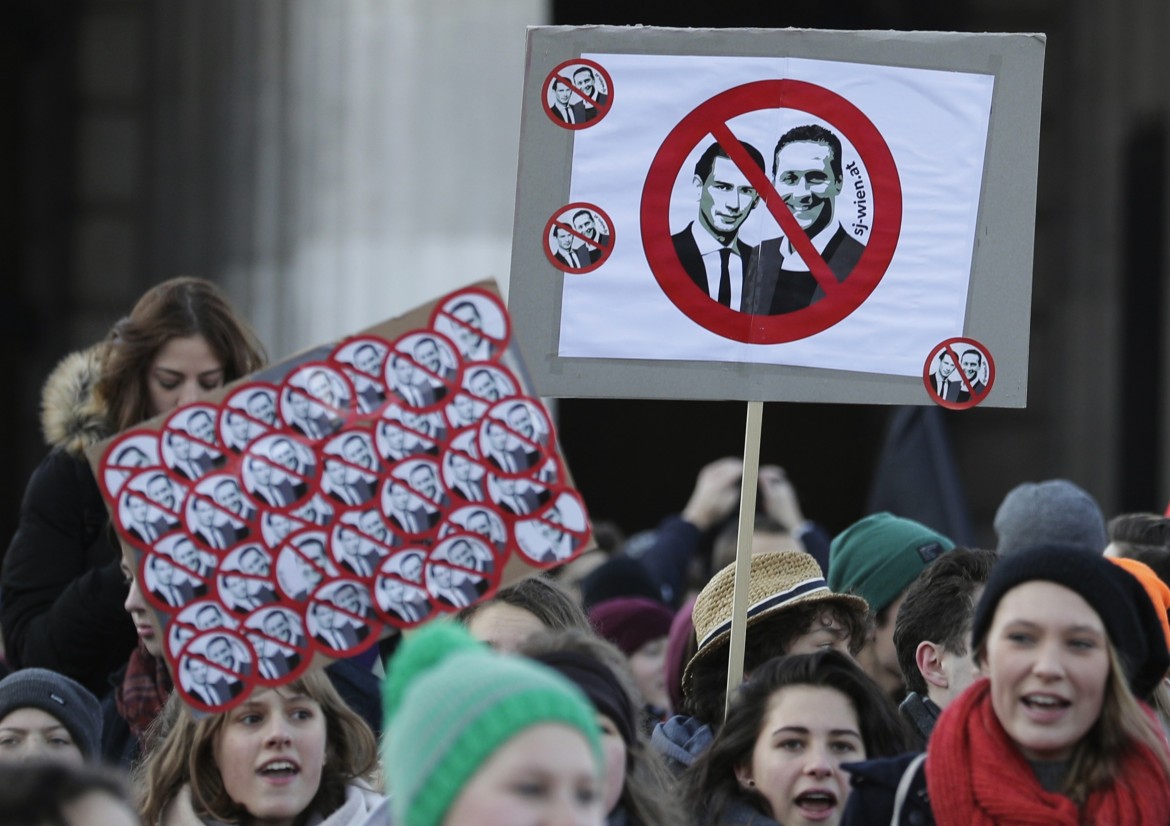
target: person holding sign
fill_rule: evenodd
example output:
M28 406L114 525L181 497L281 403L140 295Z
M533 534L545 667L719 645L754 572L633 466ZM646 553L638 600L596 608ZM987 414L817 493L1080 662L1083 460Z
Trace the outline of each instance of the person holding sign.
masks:
M693 184L697 192L699 208L697 218L682 231L671 236L678 257L685 271L704 294L732 309L744 311L751 307L744 307L745 279L751 270L754 249L738 239L738 231L759 200L758 192L718 143L712 143L702 154L695 166ZM741 148L749 154L761 171L766 171L762 154L752 145L740 142Z
M772 178L780 197L838 282L844 282L860 259L865 247L851 236L841 224L837 216L836 203L843 186L842 149L840 139L829 130L814 123L793 128L781 136L774 151ZM824 297L823 289L788 237L782 235L762 241L757 259L759 288L756 307L758 313L772 315L797 311L807 307ZM857 174L855 165L850 164L850 172Z
M863 598L831 591L815 559L800 550L754 554L751 560L743 672L749 675L773 657L831 648L845 654L855 654L866 641L868 606ZM697 596L692 614L698 646L683 673L684 704L693 717L678 715L655 727L651 744L664 755L671 770L679 772L691 765L709 745L724 716L731 627L735 563L719 571Z

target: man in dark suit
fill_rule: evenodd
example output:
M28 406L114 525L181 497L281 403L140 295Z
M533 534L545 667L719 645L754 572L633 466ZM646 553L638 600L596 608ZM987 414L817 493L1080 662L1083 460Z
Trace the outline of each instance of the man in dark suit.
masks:
M190 575L204 580L213 573L214 563L210 561L204 553L200 552L187 537L179 537L172 547L172 554L176 562Z
M555 117L568 124L574 124L585 123L588 119L584 104L580 101L570 102L574 92L573 87L566 81L559 77L555 77L552 83L555 101L551 108Z
M148 584L149 589L155 596L173 608L179 608L206 594L208 590L206 584L192 580L179 570L169 558L157 554L149 556L148 571L152 582Z
M277 474L268 462L258 457L249 457L249 468L254 480L254 493L272 507L286 507L301 498L307 490L307 484L303 481L296 481L282 473Z
M961 389L956 400L960 402L968 402L973 396L979 397L986 391L986 385L978 379L983 365L983 355L978 349L970 348L960 356L961 367L970 386L970 392L965 386Z
M482 478L482 472L474 474L471 460L465 455L456 451L449 454L448 462L451 476L448 486L452 493L466 501L475 502L485 501L486 495Z
M590 240L584 242L578 249L585 248L589 255L590 262L596 262L601 256L601 247L608 247L611 239L610 234L599 232L597 225L597 219L593 212L587 209L581 209L572 214L571 221L575 230Z
M418 534L428 532L439 520L440 514L437 510L429 509L419 504L408 486L398 480L389 484L389 518L395 526L407 533Z
M393 614L405 622L413 623L423 620L432 612L433 608L427 599L424 591L418 588L410 587L398 580L390 577L381 577L378 582L378 603L383 612Z
M197 496L193 506L195 516L194 535L208 547L219 550L227 549L236 543L239 538L234 528L227 519L219 515L215 506L207 499Z
M588 251L583 244L577 247L573 246L574 237L568 229L558 225L554 227L553 232L558 248L554 252L554 258L558 261L567 269L579 269L587 267L595 260L589 255Z
M242 496L238 485L234 479L228 478L220 480L215 486L213 492L213 498L220 507L236 516L241 520L247 522L255 517L255 508L245 502ZM242 538L249 532L244 527L242 535L237 528L237 538Z
M340 420L330 417L326 411L318 405L314 404L304 392L295 388L289 390L288 403L291 414L289 423L294 430L311 439L321 439L333 433L340 425Z
M335 458L325 458L325 471L322 488L327 495L334 500L346 505L359 506L370 500L374 495L376 478L361 473Z
M321 602L315 602L312 607L318 630L313 637L333 650L342 651L352 648L369 636L371 630L366 624L360 623L358 617L366 615L361 599L354 586L346 584L339 587L332 597L332 605Z
M409 475L409 482L414 491L423 497L431 507L445 508L450 505L450 500L445 491L441 487L433 468L427 464L420 463L411 468Z
M440 563L429 567L429 580L433 585L435 597L456 608L464 608L475 602L487 588L486 580L473 574L453 570Z
M963 389L961 380L955 373L955 364L949 352L943 349L938 358L938 363L935 371L930 378L936 393L941 400L951 402L957 401L959 394Z
M192 481L201 477L213 468L215 464L213 457L205 451L194 446L190 438L183 434L175 431L167 431L165 439L172 456L172 468L182 477Z
M338 529L334 546L338 561L342 565L358 576L365 578L373 576L384 557L372 548L364 547L359 533L352 527L342 524Z
M160 514L158 519L150 519L150 505L146 499L139 494L130 491L126 497L126 520L125 527L132 537L144 543L152 543L176 528L178 524Z
M391 365L395 376L394 393L407 405L413 407L427 407L434 404L446 395L447 387L440 385L435 385L419 376L413 363L406 356L396 353L391 356Z
M497 480L500 493L498 505L507 512L516 515L522 515L531 513L548 501L551 495L548 490L542 489L538 490L526 483L519 483L513 479L502 477Z
M357 347L352 356L352 363L361 373L353 376L355 389L361 411L367 413L377 409L385 400L385 393L380 381L381 373L382 356L373 344L363 343Z
M447 380L453 378L456 372L455 365L451 364L440 349L435 339L428 335L417 340L412 349L412 353L417 363L434 378L440 380Z
M489 420L485 428L488 445L487 458L489 463L500 470L511 473L520 473L532 467L538 460L540 455L538 451L527 447L517 439L510 436L505 428L495 420Z
M755 188L718 143L712 143L703 153L696 164L692 180L698 203L698 216L682 231L671 236L676 253L684 269L702 293L734 310L750 311L750 291L745 284L753 255L752 248L737 238L740 228L760 199ZM762 154L750 144L740 142L740 146L764 173L766 169Z
M815 124L796 127L783 134L775 147L772 179L781 198L838 283L843 282L851 273L865 249L841 224L836 214L836 202L843 185L842 151L840 140L829 130ZM783 235L762 241L755 261L753 311L759 314L775 315L800 310L820 300L824 295L823 289L789 239Z
M599 116L599 110L604 110L608 101L608 93L600 92L596 87L596 78L591 68L582 65L572 73L573 83L584 102L585 107L586 121L593 120Z
M227 702L240 693L244 687L240 680L227 681L217 669L215 675L209 675L209 666L202 660L190 655L183 660L183 667L187 675L186 690L207 706L218 706Z

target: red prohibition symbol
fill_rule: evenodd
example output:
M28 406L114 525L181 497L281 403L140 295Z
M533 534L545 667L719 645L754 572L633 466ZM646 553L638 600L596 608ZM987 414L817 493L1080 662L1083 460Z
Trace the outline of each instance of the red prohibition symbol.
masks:
M566 205L551 216L545 226L543 237L545 255L553 266L569 274L582 274L590 272L603 265L612 252L616 239L613 223L606 212L596 205L586 202L575 202Z
M927 357L923 370L923 380L929 396L940 406L950 409L968 409L981 403L989 395L995 379L995 365L989 350L981 343L972 338L955 337L946 340L935 346Z
M659 285L678 309L701 326L721 336L746 343L773 344L800 340L827 330L856 310L871 294L889 268L901 232L902 196L897 168L887 143L867 116L846 98L815 84L793 80L761 80L729 89L696 106L668 135L653 160L644 186L641 207L641 232L648 262ZM708 142L712 135L756 190L764 207L771 213L825 292L824 298L802 309L777 315L758 315L737 311L711 300L693 284L672 246L669 213L672 190L687 156L701 143ZM786 206L769 179L750 158L728 126L730 120L748 113L779 108L800 110L831 124L854 145L872 180L874 210L871 234L862 256L847 278L839 282Z
M605 118L613 104L614 86L609 73L598 63L581 57L560 63L546 76L542 89L542 103L545 113L553 123L564 129L577 130L592 127Z

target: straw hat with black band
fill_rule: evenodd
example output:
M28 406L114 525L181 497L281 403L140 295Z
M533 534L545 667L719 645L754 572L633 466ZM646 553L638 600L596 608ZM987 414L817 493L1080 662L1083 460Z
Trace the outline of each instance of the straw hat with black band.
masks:
M859 612L864 618L870 610L865 600L857 596L833 593L829 588L815 559L806 553L797 550L753 555L751 561L746 626L749 630L758 623L797 606L813 604L838 605L850 612ZM692 614L698 649L685 668L682 681L684 693L690 695L697 663L711 656L726 655L731 630L735 566L733 562L716 574L697 596Z

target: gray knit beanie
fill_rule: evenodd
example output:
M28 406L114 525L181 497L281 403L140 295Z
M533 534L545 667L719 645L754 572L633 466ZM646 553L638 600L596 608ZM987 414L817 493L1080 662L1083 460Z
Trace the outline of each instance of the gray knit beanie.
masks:
M50 670L38 668L26 668L17 671L0 681L0 723L12 712L25 708L36 708L59 720L68 731L86 760L94 760L99 756L102 728L102 714L99 702L91 692L70 678Z
M997 511L994 521L994 528L998 538L998 554L1003 557L1034 547L1059 545L1082 548L1095 553L1102 553L1108 542L1103 514L1091 495L1069 480L1056 479L1035 483L1023 483L1008 493Z

